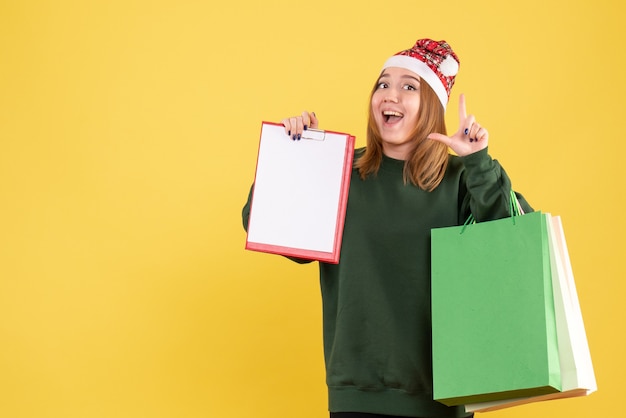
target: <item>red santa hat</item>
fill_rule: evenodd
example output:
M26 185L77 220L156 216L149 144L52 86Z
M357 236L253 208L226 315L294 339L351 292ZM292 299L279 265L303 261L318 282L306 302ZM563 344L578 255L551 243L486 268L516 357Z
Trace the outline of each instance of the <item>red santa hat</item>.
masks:
M383 66L383 70L390 67L397 67L407 69L415 73L432 88L438 97L445 111L449 98L451 89L454 84L456 75L459 69L459 59L453 51L448 43L444 41L436 41L429 39L419 39L412 48L399 52L387 60Z

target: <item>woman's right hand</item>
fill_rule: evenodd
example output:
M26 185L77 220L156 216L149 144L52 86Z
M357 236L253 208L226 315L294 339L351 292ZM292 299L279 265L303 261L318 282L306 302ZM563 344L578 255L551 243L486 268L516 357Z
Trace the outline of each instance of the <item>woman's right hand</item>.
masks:
M304 111L300 116L296 116L284 119L281 122L284 126L286 134L292 138L292 140L297 140L301 139L303 131L309 129L309 128L316 129L318 128L319 122L314 112L309 113L308 111Z

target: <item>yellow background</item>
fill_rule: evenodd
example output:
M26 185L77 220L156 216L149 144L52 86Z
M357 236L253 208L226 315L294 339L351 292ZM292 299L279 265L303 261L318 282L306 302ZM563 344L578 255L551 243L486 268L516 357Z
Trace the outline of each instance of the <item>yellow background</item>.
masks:
M623 412L625 284L624 161L625 147L624 8L618 0L391 2L336 1L299 2L283 0L249 1L60 0L0 1L0 417L325 417L326 406L321 339L321 314L316 265L298 266L280 257L245 251L240 212L253 178L261 120L275 121L308 108L317 112L324 128L354 133L363 146L368 92L385 58L423 37L448 40L462 59L448 114L450 130L456 130L458 93L466 92L469 109L491 133L490 149L535 208L561 215L564 223L600 391L588 398L541 403L492 413L492 417L614 417Z

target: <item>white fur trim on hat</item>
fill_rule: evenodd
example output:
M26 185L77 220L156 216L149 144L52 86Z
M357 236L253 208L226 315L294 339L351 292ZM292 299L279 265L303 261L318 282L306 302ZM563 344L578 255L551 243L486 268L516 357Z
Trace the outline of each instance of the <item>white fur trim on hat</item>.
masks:
M383 70L390 67L397 67L406 69L413 72L426 81L436 94L440 101L445 112L448 100L448 95L446 89L437 75L427 64L415 58L404 55L395 55L388 59L383 66ZM451 60L456 64L456 71L458 71L458 63L449 55L444 62ZM449 64L445 66L447 68Z

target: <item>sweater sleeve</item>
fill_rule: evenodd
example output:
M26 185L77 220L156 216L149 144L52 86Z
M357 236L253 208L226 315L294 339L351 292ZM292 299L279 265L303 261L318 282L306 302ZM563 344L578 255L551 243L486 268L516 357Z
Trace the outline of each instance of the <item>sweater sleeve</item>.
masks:
M250 208L252 196L254 188L254 184L250 187L250 191L249 191L247 200L242 210L242 215L243 227L246 232L247 232L249 224L250 212Z
M478 222L498 219L510 216L510 201L511 181L502 166L488 154L488 148L461 158L465 168L461 181L466 186L460 188L464 196L460 196L461 206L459 224L463 223L471 213ZM534 211L522 195L516 192L516 196L525 213Z

